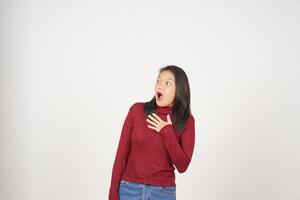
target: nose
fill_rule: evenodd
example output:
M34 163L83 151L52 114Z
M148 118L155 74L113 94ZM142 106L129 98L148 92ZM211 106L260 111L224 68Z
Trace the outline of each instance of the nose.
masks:
M159 83L158 85L158 89L159 89L163 90L164 88L163 84Z

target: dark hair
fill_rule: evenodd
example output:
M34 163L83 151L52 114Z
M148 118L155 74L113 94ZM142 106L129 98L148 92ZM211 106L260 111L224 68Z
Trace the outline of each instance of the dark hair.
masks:
M177 131L182 132L188 119L190 114L191 114L190 107L190 90L188 78L185 72L180 67L173 65L169 65L160 69L159 72L160 74L162 71L169 70L175 77L176 92L172 111L172 113L171 117L172 123ZM144 110L144 114L147 115L154 112L157 106L155 95L150 101L145 103Z

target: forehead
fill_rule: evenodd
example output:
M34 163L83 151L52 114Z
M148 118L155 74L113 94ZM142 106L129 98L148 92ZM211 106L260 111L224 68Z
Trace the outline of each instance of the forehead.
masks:
M159 74L157 78L162 79L175 81L175 77L174 77L173 73L168 70L165 70L163 71Z

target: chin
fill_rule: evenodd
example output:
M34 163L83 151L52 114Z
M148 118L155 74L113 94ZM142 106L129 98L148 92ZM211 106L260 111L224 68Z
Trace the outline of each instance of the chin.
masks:
M156 101L156 103L158 106L163 107L170 106L171 104L172 103L167 103Z

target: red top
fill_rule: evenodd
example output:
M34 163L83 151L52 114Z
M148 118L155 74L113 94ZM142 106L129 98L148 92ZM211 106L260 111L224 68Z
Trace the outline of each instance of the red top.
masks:
M184 130L181 134L174 129L172 124L167 125L162 128L159 133L154 130L147 127L149 123L145 120L148 118L144 115L144 102L138 102L133 104L130 108L123 125L115 159L112 171L111 182L109 193L109 200L119 200L119 192L118 194L120 180L123 179L128 181L159 186L176 186L175 181L175 175L174 171L176 166L176 168L180 174L186 171L188 167L192 157L194 147L195 135L194 116L191 114L188 119ZM167 122L167 114L171 114L172 110L172 107L157 107L156 111L161 119Z

